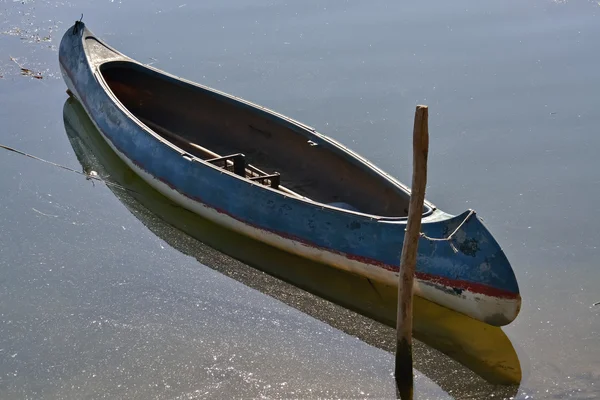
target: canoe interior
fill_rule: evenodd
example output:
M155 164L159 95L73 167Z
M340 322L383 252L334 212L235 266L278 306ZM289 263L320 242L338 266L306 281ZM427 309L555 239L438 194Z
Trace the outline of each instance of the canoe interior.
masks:
M256 108L203 88L174 79L132 62L117 61L103 64L100 69L104 79L111 91L128 110L157 134L194 156L206 160L229 155L242 154L242 173L237 173L249 179L262 175L279 174L270 178L258 179L260 183L276 188L289 195L305 197L317 202L354 210L362 213L388 217L406 217L410 194L335 147L328 144L317 144L311 141L311 132ZM234 158L219 162L225 168L234 169Z

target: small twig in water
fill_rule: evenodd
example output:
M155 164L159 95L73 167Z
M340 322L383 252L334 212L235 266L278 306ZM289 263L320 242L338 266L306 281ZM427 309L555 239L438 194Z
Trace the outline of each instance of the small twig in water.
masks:
M36 79L43 79L43 77L40 72L35 73L35 72L29 69L22 66L14 57L10 56L10 58L20 69L21 74L25 76L29 76Z
M84 171L82 172L69 167L65 166L49 161L43 159L21 151L5 145L0 144L0 148L34 159L54 166L60 168L85 176L87 180L91 180L93 184L95 180L103 182L107 185L115 187L124 190L132 192L137 193L136 191L127 188L117 184L109 181L99 176L96 171Z
M32 210L35 211L35 212L48 217L55 217L55 218L59 216L55 215L52 215L44 213L32 207Z

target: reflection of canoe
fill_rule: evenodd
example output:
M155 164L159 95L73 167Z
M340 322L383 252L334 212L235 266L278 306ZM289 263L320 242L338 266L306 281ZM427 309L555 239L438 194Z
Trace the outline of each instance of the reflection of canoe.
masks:
M64 34L59 51L61 71L69 89L80 102L107 142L123 161L155 189L179 205L218 224L288 252L351 272L382 284L396 285L400 251L402 247L409 196L409 190L365 160L336 142L293 120L232 96L180 79L138 63L106 45L78 22ZM420 240L415 293L436 303L494 325L505 325L517 317L521 301L515 275L501 248L471 210L454 217L427 203L423 209L422 230L427 237Z
M94 170L116 184L109 187L130 211L158 236L175 248L198 259L204 264L248 285L271 295L381 348L392 351L395 344L395 331L388 328L385 335L347 317L339 321L321 308L315 307L288 289L278 289L275 280L265 280L264 276L238 263L234 265L230 259L225 260L215 249L313 293L391 326L395 326L396 288L385 285L286 253L221 227L178 206L161 195L144 182L116 156L95 128L78 101L71 99L64 104L65 129L76 154L85 171ZM460 362L490 382L498 384L519 384L521 377L520 363L510 341L500 328L491 326L420 298L415 297L414 336ZM474 379L460 378L460 374L454 366L448 366L449 362L431 363L431 354L419 357L425 350L417 344L415 348L416 367L446 390L455 394L465 387L465 382ZM167 225L158 223L154 216L210 246L209 248L175 235ZM511 392L504 397L515 395Z

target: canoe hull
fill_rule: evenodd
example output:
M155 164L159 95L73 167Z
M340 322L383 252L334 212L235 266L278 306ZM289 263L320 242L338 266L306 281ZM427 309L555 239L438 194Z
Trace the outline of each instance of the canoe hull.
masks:
M201 161L186 156L185 152L166 142L130 114L111 93L101 75L100 65L113 61L135 62L100 42L80 23L66 31L61 43L59 57L64 79L69 89L81 103L92 121L108 144L122 160L151 186L177 204L213 222L288 252L390 285L397 285L398 267L406 220L379 218L345 211L293 198L240 178ZM478 218L468 213L455 217L434 209L423 221L423 230L429 237L445 237L464 221L455 241L429 241L424 239L420 242L415 289L416 294L439 304L493 325L505 325L515 319L520 309L520 297L513 271L500 248ZM93 45L97 52L89 50Z

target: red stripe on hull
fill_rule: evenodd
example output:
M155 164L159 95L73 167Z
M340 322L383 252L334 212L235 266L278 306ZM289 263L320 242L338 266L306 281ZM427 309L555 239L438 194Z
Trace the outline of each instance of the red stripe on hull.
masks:
M519 294L478 283L460 280L456 280L420 272L415 273L417 279L435 284L462 290L466 290L473 293L481 294L493 297L507 299L516 299L520 297Z

